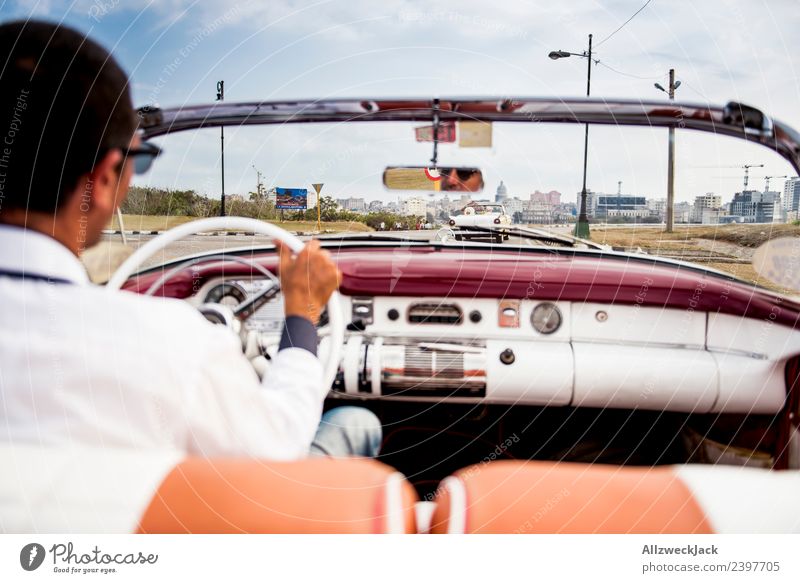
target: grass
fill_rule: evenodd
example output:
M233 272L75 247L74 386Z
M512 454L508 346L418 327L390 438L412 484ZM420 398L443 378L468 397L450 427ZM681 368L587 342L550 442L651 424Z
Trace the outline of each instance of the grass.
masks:
M123 215L124 230L152 231L165 230L197 219L200 217L180 216L130 215ZM322 230L328 232L365 232L373 230L366 225L358 222L337 221L335 222L322 222ZM316 221L267 221L292 232L316 232L317 225ZM114 216L108 228L114 230L119 229L118 219Z

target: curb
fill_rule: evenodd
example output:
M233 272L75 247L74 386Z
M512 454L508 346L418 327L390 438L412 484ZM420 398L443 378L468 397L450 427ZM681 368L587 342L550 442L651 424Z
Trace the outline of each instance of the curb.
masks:
M126 231L105 229L101 233L107 235L159 235L168 232L165 230L124 230ZM254 236L257 234L253 232L245 232L231 231L223 232L213 231L215 232L198 233L199 236L217 236L221 235L226 236Z

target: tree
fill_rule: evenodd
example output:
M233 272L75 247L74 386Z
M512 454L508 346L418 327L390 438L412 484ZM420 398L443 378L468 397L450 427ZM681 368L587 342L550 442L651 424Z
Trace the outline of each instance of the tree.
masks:
M320 207L319 212L323 221L334 221L339 220L339 216L338 205L332 197L328 196L322 196L319 201Z

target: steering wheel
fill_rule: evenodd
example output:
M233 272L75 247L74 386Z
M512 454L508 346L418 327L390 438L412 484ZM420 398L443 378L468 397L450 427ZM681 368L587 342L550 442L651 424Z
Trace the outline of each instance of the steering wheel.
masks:
M296 253L300 252L304 245L297 237L274 225L254 219L242 217L213 217L194 221L177 226L157 236L140 247L117 269L105 287L113 291L119 291L124 284L139 268L144 262L169 245L186 237L209 231L218 230L227 231L232 230L253 232L270 237L283 243ZM327 304L327 310L330 329L326 362L324 362L324 378L325 386L331 386L336 378L343 349L345 325L339 293L334 291Z

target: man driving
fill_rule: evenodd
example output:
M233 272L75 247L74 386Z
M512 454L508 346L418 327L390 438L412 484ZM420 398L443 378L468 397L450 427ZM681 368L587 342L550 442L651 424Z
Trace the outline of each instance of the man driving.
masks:
M377 418L365 408L343 407L322 414L326 393L317 348L316 321L340 279L336 266L317 242L310 242L296 256L279 244L280 274L286 317L279 350L262 382L242 353L241 341L225 327L212 325L184 301L147 297L125 292L113 293L90 283L78 256L96 242L125 196L133 174L147 171L159 149L140 142L126 74L106 50L74 30L55 24L21 20L0 26L0 186L0 428L0 439L9 443L57 446L90 445L106 447L171 448L202 456L247 456L286 461L311 455L377 455L382 431Z

